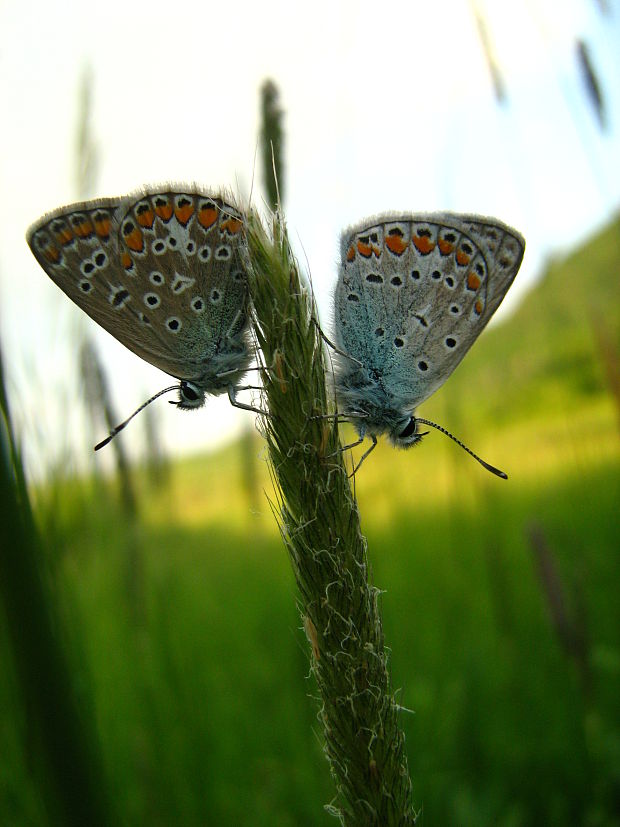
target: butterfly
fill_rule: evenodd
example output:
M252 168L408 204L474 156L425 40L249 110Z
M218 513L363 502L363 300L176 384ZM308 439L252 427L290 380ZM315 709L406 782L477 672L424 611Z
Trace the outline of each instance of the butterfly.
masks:
M249 408L236 400L235 392L251 358L248 346L248 282L244 251L246 245L243 214L219 194L192 188L180 190L150 189L124 197L73 204L44 216L28 229L27 240L33 254L48 276L90 317L141 358L179 380L177 406L183 410L203 406L206 394L217 395L227 391L231 402L239 407Z
M335 381L339 411L353 423L359 435L358 445L368 434L373 443L358 465L376 445L378 436L385 433L395 446L406 448L420 441L423 435L418 429L419 423L431 425L446 433L493 473L506 475L486 463L437 424L415 416L415 409L445 382L476 340L504 298L519 269L526 242L517 231L494 219L450 213L387 213L369 218L345 230L341 237L341 261L335 293L335 345L350 358L339 360Z

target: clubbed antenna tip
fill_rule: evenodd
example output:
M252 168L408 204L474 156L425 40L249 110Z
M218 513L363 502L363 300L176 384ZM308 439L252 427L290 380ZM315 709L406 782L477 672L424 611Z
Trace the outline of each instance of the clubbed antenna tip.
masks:
M164 394L178 389L179 385L175 385L166 388L158 392L143 403L124 421L113 429L108 436L94 447L94 450L97 451L106 446L118 433L122 431L133 418L143 410L152 402Z
M503 479L509 479L506 473L488 463L477 455L473 451L457 438L440 425L429 420L417 417L415 417L416 422L431 426L438 430L451 439L476 460L488 471Z

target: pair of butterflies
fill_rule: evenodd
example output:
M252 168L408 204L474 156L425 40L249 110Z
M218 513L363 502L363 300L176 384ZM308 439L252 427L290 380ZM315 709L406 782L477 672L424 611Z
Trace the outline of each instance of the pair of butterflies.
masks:
M86 313L134 353L180 381L178 406L185 409L203 406L206 394L228 393L232 403L247 408L236 400L235 391L249 365L247 256L243 213L216 193L188 188L182 191L163 188L116 199L105 199L70 205L43 217L30 228L26 237L36 259L53 281ZM514 280L524 253L524 241L518 232L494 219L450 213L376 215L346 229L341 237L341 261L335 295L335 342L344 355L336 370L336 389L339 412L354 423L361 440L370 435L373 449L378 435L386 433L395 445L405 448L421 440L418 424L438 425L415 416L414 409L444 383L486 325ZM493 473L504 474L473 455Z

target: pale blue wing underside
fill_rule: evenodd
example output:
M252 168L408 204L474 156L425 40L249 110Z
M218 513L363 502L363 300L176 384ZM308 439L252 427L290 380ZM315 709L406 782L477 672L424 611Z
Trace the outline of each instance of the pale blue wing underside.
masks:
M335 296L335 336L338 347L361 362L369 375L377 378L393 399L395 408L411 411L445 382L480 334L503 299L519 268L524 252L524 240L518 232L496 220L473 215L438 213L434 214L385 214L371 218L346 230L341 237L341 264Z

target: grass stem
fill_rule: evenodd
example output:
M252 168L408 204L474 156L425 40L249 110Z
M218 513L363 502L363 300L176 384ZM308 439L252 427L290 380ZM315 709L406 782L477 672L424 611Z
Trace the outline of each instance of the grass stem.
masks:
M328 809L346 825L410 825L415 821L403 731L399 728L399 706L392 690L379 607L379 590L372 584L359 513L347 476L335 418L330 416L323 345L311 295L302 283L297 265L289 247L282 217L275 215L269 235L257 215L251 212L248 228L251 292L255 317L255 333L263 361L264 402L271 416L263 421L276 495L273 505L290 557L300 595L302 620L311 646L311 663L322 701L319 716L324 728L325 750L337 788L337 796Z

